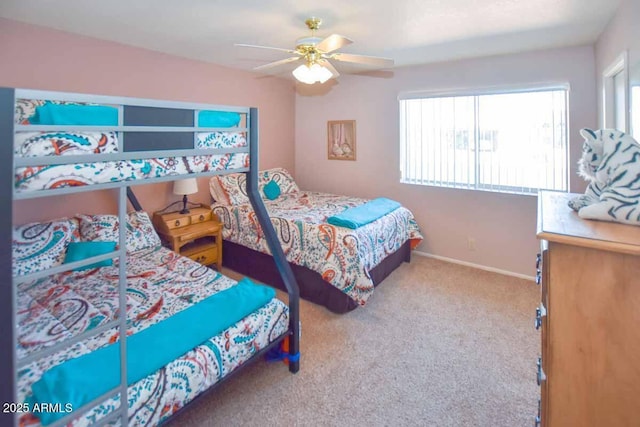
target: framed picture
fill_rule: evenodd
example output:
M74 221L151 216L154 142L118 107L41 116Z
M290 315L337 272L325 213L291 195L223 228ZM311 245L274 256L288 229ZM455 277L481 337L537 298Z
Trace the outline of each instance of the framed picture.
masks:
M328 121L327 127L328 137L328 159L333 160L356 160L356 145L355 120L341 120L339 121Z

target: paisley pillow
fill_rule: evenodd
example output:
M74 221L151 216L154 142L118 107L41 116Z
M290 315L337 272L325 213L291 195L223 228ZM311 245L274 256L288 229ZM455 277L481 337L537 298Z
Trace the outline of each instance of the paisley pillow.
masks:
M299 188L290 174L285 168L274 168L260 172L259 179L259 185L261 190L266 185L273 181L279 186L281 194L300 192Z
M119 241L118 228L118 217L115 215L86 215L80 214L76 216L79 220L80 228L80 234L83 241Z
M243 173L236 173L225 175L212 177L211 180L215 182L209 186L217 189L215 196L212 191L212 196L219 203L234 205L248 204L249 202L246 190L246 175Z
M143 249L161 246L161 241L155 230L147 212L129 212L127 222L126 240L127 252L133 252L138 251ZM119 241L119 225L118 216L114 215L109 215L102 214L98 215L78 215L80 223L80 232L83 241Z
M246 190L246 173L236 173L218 176L215 176L210 179L210 190L212 197L219 203L233 205L249 204L249 201ZM280 189L280 194L292 193L300 191L294 180L287 170L283 168L274 168L259 172L258 179L259 193L264 195L264 187L271 182L275 182Z
M133 252L148 248L153 248L161 245L161 241L153 226L151 221L147 213L142 211L136 211L128 213L127 236L127 250Z
M80 240L78 221L74 218L64 218L45 223L32 223L20 226L14 227L12 239L12 275L17 276L37 272L63 264L67 247L70 242Z

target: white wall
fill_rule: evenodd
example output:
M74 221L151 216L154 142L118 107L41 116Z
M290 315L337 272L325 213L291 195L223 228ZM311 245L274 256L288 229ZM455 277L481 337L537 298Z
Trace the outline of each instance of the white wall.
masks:
M633 66L640 67L640 0L621 0L615 15L608 24L595 45L596 66L597 74L598 114L598 127L601 127L603 122L602 117L602 92L603 88L602 79L602 73L623 51L628 50L628 65Z
M571 191L583 191L585 186L575 173L582 142L578 132L581 127L596 125L595 68L593 46L577 47L425 65L395 69L390 77L380 72L381 77L344 75L321 88L299 86L296 97L295 154L296 180L303 189L338 193L367 197L385 196L398 200L413 211L425 237L419 250L437 255L532 276L534 272L534 259L539 246L535 237L537 197L399 184L399 131L398 94L403 91L432 90L526 84L546 82L569 82L570 88ZM327 120L356 120L357 161L327 160ZM467 237L476 238L477 251L467 250ZM314 89L322 92L322 96L313 96Z

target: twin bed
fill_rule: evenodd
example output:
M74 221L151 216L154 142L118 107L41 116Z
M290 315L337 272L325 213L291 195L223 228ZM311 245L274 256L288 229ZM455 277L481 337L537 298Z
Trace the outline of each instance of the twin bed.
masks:
M341 314L366 303L378 283L403 261L409 261L410 251L422 238L411 212L399 205L350 228L329 223L342 213L367 203L364 199L301 191L285 169L258 172L257 109L0 88L0 126L13 143L0 147L4 156L13 159L12 187L1 190L14 201L110 188L118 189L118 214L82 215L23 225L5 225L2 233L12 235L9 261L11 287L0 288L0 313L11 313L12 330L1 339L14 351L1 354L0 373L12 390L1 397L14 403L12 423L22 426L53 425L157 425L264 353L279 349L287 339L289 371L299 370L299 295ZM274 289L243 279L238 282L162 247L146 212L125 212L128 186L179 179L187 176L210 176L213 212L224 222L224 265L288 292L288 303L276 299Z
M243 366L288 341L288 369L295 374L299 368L299 342L298 288L257 192L257 109L0 88L0 137L14 143L1 146L6 159L13 159L11 186L2 190L7 199L19 200L111 188L118 190L118 214L82 215L22 225L3 224L2 235L11 237L10 248L5 243L3 260L11 286L0 287L0 312L11 315L9 330L3 336L0 369L3 402L13 402L3 410L1 424L26 426L47 425L156 425L237 372ZM277 299L272 288L243 279L238 282L162 247L146 212L125 212L128 185L174 180L186 176L211 176L234 172L248 176L249 198L288 289L288 303Z

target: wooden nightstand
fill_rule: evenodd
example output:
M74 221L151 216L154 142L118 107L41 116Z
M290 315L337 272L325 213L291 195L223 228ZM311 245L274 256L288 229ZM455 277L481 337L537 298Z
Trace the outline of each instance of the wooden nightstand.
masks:
M183 214L178 212L162 213L156 212L153 216L153 224L164 244L172 250L178 253L204 265L215 264L217 270L221 272L222 264L222 224L207 206L201 204L201 207L191 208L189 213Z

